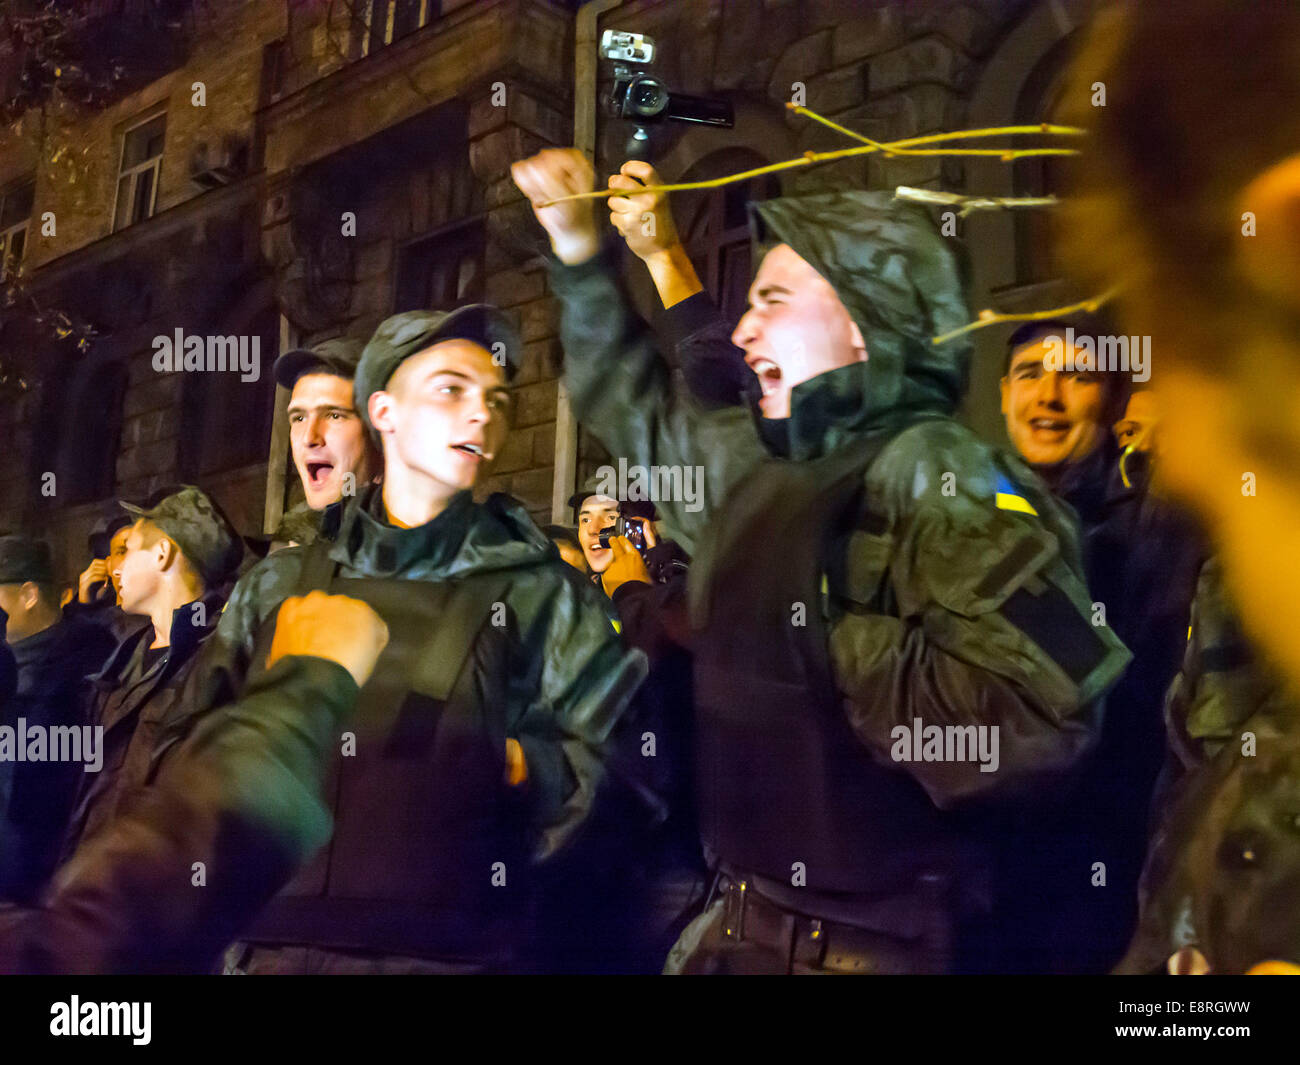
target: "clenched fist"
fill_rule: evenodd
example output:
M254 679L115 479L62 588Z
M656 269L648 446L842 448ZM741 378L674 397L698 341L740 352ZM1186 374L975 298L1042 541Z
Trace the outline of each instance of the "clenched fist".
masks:
M359 687L365 684L389 638L388 626L368 604L350 597L313 591L304 596L287 598L279 608L271 647L267 660L268 670L283 657L294 655L317 657L334 661L349 671Z
M558 198L593 191L594 171L584 154L575 148L545 150L511 165L512 179L533 206L535 216L548 234L554 254L565 264L576 265L592 257L599 250L599 239L592 200L571 201L544 207L538 205Z
M608 188L624 191L625 195L610 197L608 203L611 221L636 256L644 261L675 248L680 242L667 195L660 192L637 192L645 186L662 184L659 175L648 162L634 160L623 163L619 173L609 177Z

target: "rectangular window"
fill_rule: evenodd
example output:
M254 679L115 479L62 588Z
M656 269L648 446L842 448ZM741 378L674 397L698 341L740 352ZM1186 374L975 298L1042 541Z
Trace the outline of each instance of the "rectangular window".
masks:
M426 25L438 17L441 5L440 0L362 0L360 7L364 16L364 24L362 28L362 55L368 55Z
M486 231L482 221L474 220L454 227L436 235L410 243L402 249L399 258L395 312L410 310L450 310L462 304L481 301L484 290L484 261L486 245Z
M19 270L23 259L34 198L35 180L30 180L0 191L0 276Z
M114 231L119 230L152 216L156 207L159 175L161 168L166 128L166 115L164 111L145 119L124 132L114 219Z

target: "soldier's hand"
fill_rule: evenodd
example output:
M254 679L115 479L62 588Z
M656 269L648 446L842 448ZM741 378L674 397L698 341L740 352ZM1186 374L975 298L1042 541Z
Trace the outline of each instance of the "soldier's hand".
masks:
M572 201L545 207L537 205L562 197L592 191L594 186L594 171L586 156L576 148L545 150L511 165L511 174L515 183L533 205L534 214L549 236L553 251L561 262L572 265L586 261L600 249L592 199Z
M312 591L305 596L286 599L279 608L267 666L268 670L283 657L294 655L317 657L333 661L346 668L360 687L365 684L389 638L388 626L367 603L345 596L327 594L321 591Z
M107 559L94 559L86 569L81 573L78 583L78 601L83 604L88 604L102 596L103 592L96 593L94 589L96 585L107 585L109 581Z
M626 537L612 537L609 544L614 558L601 576L602 586L606 594L612 597L617 588L630 581L640 581L646 583L653 583L644 559Z
M681 245L666 193L634 191L648 185L657 185L662 182L654 168L646 161L632 160L623 164L619 173L609 178L608 187L612 189L628 190L629 195L609 197L610 221L623 237L631 251L644 262Z

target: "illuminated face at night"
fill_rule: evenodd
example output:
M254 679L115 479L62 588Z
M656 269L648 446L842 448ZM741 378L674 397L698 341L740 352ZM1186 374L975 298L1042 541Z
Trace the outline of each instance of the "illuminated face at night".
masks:
M578 514L578 536L588 565L593 573L603 573L614 559L612 549L600 547L597 535L603 530L615 524L619 515L619 505L617 501L603 495L592 495L583 500Z
M384 390L370 396L370 418L383 437L385 468L391 471L395 462L416 479L427 479L449 495L474 486L486 464L497 455L507 436L510 400L503 367L496 364L488 350L471 340L455 339L442 341L404 360L393 374Z
M1050 466L1081 461L1097 447L1108 428L1103 423L1106 392L1100 373L1085 371L1048 370L1043 364L1050 350L1064 350L1063 365L1070 365L1074 354L1061 337L1058 349L1039 336L1013 351L1007 374L1001 380L1001 408L1011 443L1027 463L1037 466Z
M760 411L766 418L789 418L792 390L801 383L822 374L868 358L861 332L829 282L789 246L782 244L767 252L749 291L750 307L736 327L731 341L745 351L745 361L758 377L762 388Z
M300 376L295 383L288 407L291 453L310 508L320 510L339 500L343 494L345 475L353 474L353 492L371 479L373 463L365 425L353 406L353 380L329 373L311 373Z

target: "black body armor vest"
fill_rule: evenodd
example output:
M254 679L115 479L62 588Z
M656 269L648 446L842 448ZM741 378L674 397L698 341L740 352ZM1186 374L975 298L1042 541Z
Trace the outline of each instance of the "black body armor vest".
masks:
M710 555L702 628L695 655L698 800L705 846L727 870L791 884L801 862L810 892L864 893L907 889L921 874L954 872L965 849L956 820L937 809L916 781L895 763L873 757L851 729L833 676L823 604L824 574L834 593L850 533L872 521L864 505L864 473L887 441L867 437L810 462L766 461L730 493ZM900 699L900 692L880 691L880 701Z
M265 909L244 939L256 943L293 944L442 959L498 958L523 908L527 861L522 803L505 782L507 680L510 671L508 629L488 623L492 606L503 598L509 577L493 572L453 582L336 577L327 539L309 546L297 594L318 588L364 600L387 622L390 640L360 695L352 725L353 745L343 736L325 787L335 824L331 840ZM273 627L269 622L259 635L257 663L264 662Z

